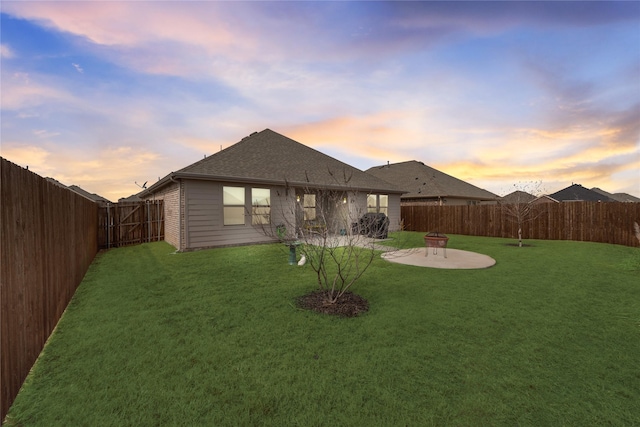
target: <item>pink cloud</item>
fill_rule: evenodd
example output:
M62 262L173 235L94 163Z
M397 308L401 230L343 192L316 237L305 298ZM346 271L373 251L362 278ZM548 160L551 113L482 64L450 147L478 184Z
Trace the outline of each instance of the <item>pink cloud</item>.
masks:
M8 45L4 44L0 44L0 57L2 58L9 59L14 57L15 55L11 48Z
M147 2L9 2L3 6L3 12L22 18L37 21L56 30L84 37L96 44L106 46L116 46L128 49L156 43L170 41L180 44L199 46L210 52L224 51L231 53L243 50L243 46L251 46L246 37L238 37L234 32L225 8L214 3L164 2L155 2L151 8Z
M406 120L410 112L396 111L381 111L367 115L335 117L320 121L301 125L286 126L282 132L298 141L315 148L325 147L358 155L363 158L371 159L371 166L380 162L406 160L405 155L398 147L400 140L405 148L420 139L420 131L409 126L404 127L394 124L399 121Z
M35 106L53 100L69 102L74 100L73 96L66 92L48 84L41 80L39 76L34 76L24 73L18 72L3 78L3 85L0 97L3 110L16 110Z

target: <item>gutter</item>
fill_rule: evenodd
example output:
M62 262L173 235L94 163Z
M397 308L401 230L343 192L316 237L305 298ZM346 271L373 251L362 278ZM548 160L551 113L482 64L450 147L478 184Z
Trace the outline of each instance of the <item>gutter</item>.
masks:
M393 194L404 194L406 191L388 188L343 186L335 184L331 185L316 183L290 181L245 177L239 177L216 175L206 175L193 173L179 172L172 172L142 192L137 195L142 196L151 194L164 186L170 182L178 182L177 179L190 179L203 181L207 181L248 183L281 186L299 187L327 189L345 191L359 191L371 193L374 192L385 192Z

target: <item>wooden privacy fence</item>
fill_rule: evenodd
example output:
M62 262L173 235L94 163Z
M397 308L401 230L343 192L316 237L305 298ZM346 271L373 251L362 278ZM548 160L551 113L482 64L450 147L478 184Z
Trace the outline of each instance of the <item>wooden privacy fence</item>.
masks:
M640 223L640 203L602 202L565 202L535 205L537 210L531 220L522 222L523 239L564 240L586 241L617 244L629 246L640 246L634 232L634 221ZM517 238L518 232L517 222L512 219L503 205L455 206L443 206L407 205L401 207L401 215L406 230L427 232L436 231L444 233L493 237Z
M72 191L54 184L31 172L0 157L1 247L0 292L1 343L0 347L1 369L1 408L0 421L4 418L26 377L97 253L98 217L97 204Z
M104 249L137 244L154 241L164 240L164 209L162 200L147 201L113 204L99 208L99 227L98 236L99 248Z

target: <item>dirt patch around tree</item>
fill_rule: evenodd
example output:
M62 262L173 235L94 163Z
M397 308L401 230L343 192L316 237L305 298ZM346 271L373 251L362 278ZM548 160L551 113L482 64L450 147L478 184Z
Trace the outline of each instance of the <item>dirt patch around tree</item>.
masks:
M367 312L369 308L368 301L362 297L351 292L347 292L343 295L333 304L328 303L323 292L319 291L315 291L297 298L297 305L301 308L314 311L319 313L344 317L355 317L362 313Z

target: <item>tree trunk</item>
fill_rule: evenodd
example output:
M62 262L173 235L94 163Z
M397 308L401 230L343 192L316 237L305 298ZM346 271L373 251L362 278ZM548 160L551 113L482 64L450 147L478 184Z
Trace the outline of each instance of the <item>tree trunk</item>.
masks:
M518 229L519 245L519 247L522 247L522 229L520 226Z

